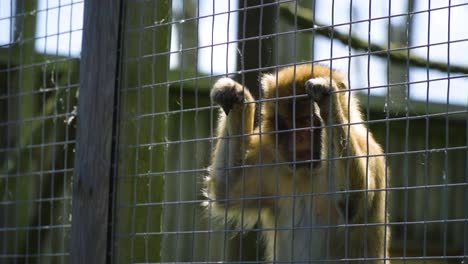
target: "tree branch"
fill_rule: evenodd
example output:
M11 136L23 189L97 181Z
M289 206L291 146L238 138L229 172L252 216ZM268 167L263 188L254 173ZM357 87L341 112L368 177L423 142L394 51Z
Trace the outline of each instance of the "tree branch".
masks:
M389 49L374 43L370 43L366 40L361 39L354 35L349 35L335 30L333 26L327 26L317 21L312 20L313 15L310 9L299 6L297 6L289 4L290 5L280 5L280 11L282 16L293 25L296 20L298 29L312 29L312 32L324 36L335 39L346 45L347 45L354 49L359 49L368 51L370 55L374 55L379 57L388 58L403 64L407 62L412 66L425 67L446 72L458 72L468 74L468 67L459 65L448 64L440 62L429 61L420 56L410 54L406 51L409 49L405 47L394 49Z

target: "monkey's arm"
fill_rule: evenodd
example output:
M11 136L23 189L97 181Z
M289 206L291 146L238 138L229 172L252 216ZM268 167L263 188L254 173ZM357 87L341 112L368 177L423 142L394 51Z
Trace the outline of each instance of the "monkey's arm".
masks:
M224 111L220 113L220 117L218 123L218 139L212 157L212 163L210 167L210 174L206 181L206 187L207 197L211 199L212 213L218 217L227 217L229 221L234 221L245 226L255 224L257 217L251 217L247 214L249 200L244 200L255 187L251 183L257 178L251 170L240 167L245 164L245 157L252 139L254 130L254 120L255 108L254 99L247 88L228 78L222 78L215 83L210 95L213 102L221 106Z
M344 216L351 222L361 222L365 220L369 222L380 221L383 215L373 215L381 213L372 211L376 207L381 208L383 201L381 192L371 190L384 188L383 176L385 175L385 164L381 149L374 139L372 135L362 123L362 117L354 98L350 97L349 91L343 83L330 82L328 78L317 78L306 81L306 88L312 100L316 101L320 109L320 114L324 122L323 143L323 149L327 152L330 144L333 153L328 152L321 158L326 159L331 156L334 161L328 161L334 177L336 191L354 190L348 193L348 198L341 200L338 204ZM327 137L331 136L331 145Z

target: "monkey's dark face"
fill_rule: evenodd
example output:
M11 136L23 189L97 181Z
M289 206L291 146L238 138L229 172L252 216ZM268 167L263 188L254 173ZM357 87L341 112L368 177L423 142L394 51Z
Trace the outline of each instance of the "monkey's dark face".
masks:
M277 117L272 121L274 125L273 127L278 133L279 152L280 150L283 157L287 162L291 162L291 167L294 163L297 166L310 166L310 162L313 162L313 168L317 167L321 154L321 122L319 117L313 113L310 100L306 98L294 101L292 100L285 101L280 103L279 108L283 111L278 111Z

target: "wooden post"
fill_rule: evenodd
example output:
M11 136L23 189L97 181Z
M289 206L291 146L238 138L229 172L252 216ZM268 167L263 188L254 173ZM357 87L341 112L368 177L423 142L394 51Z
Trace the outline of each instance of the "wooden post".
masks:
M71 253L71 263L106 263L106 259L108 243L108 225L109 191L110 181L112 141L114 120L114 97L116 86L119 33L120 1L108 0L85 1L83 35L80 72L80 81L75 166L75 172L73 182L73 201L71 239L70 247Z

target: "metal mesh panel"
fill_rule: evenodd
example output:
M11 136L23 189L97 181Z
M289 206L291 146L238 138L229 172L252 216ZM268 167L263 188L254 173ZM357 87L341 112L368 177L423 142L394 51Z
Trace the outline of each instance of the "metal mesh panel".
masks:
M69 259L69 233L71 222L71 179L73 171L75 136L75 108L77 101L79 55L83 1L0 1L0 33L2 41L0 45L0 219L0 263L66 263Z
M116 1L112 5L112 15L102 10L105 5L90 1L0 1L0 263L36 262L77 263L84 260L95 261L93 254L108 246L97 259L113 263L212 263L217 262L282 263L465 263L468 255L468 114L467 65L468 32L465 27L467 1L321 1L229 0ZM79 65L98 80L82 79L81 105L103 104L102 111L115 114L106 120L105 132L82 129L100 122L80 119L81 134L75 139ZM83 6L95 12L85 17L84 59L80 62ZM110 139L111 146L86 147L87 137ZM119 41L102 54L115 53L111 60L93 61L115 38ZM111 30L118 28L118 36L111 31L106 43L99 45L103 28ZM95 96L109 94L109 79L115 86L115 100ZM105 172L110 167L109 174L97 175L91 170L101 162ZM93 75L85 67L91 63L99 64ZM95 74L111 63L105 74ZM84 157L95 157L92 167ZM107 219L94 226L91 220Z
M147 3L131 2L126 5L120 88L118 165L114 175L115 187L112 259L116 262L200 262L231 261L268 262L269 257L278 262L358 262L371 261L457 263L466 259L467 116L466 61L461 58L468 36L461 26L466 2L436 3L421 1L356 1L349 2L278 1L173 1L171 6L155 2ZM284 67L316 62L341 71L352 92L359 99L365 122L322 125L322 129L343 126L350 126L348 140L353 140L356 126L370 128L359 132L366 142L356 156L351 148L347 154L320 156L317 161L339 168L337 164L346 164L344 171L327 169L320 177L326 177L322 184L333 185L336 178L344 176L349 184L356 178L350 164L356 157L371 161L377 156L384 157L385 172L378 179L384 187L372 189L372 163L367 163L366 182L360 189L323 188L315 193L317 181L307 180L310 192L285 192L287 184L300 185L304 159L280 160L285 153L280 141L268 142L268 133L281 134L278 123L273 131L261 131L265 116L259 109L269 102L286 100L266 97L259 87L262 74L275 72ZM273 144L274 162L269 162L259 156L256 162L245 161L223 167L225 190L232 197L206 199L204 178L214 169L210 155L220 141L238 138L243 152L253 149L248 141L252 134L230 135L217 133L219 107L210 100L210 90L220 77L232 77L253 94L254 102L243 101L243 105L256 104L255 124L261 145ZM383 223L372 223L366 212L357 222L336 220L336 200L344 197L345 214L350 215L353 193L362 193L366 197L383 192L385 217ZM278 221L281 212L291 218L292 223L301 222L300 206L312 206L317 199L325 200L322 214L329 214L324 223L294 224L287 226L277 222L272 226L264 223ZM381 244L390 251L381 257L372 257L372 236L358 241L352 239L355 231L370 232L374 226L384 226L383 232L391 233L391 238ZM247 196L253 176L260 178L260 190L275 181L277 192ZM369 139L373 134L385 154L371 155ZM292 116L289 133L296 135L302 129ZM273 236L276 241L270 244L268 232L278 234L289 232L291 236ZM290 100L296 104L304 96L291 91ZM213 212L217 202L224 208L225 216ZM290 208L281 208L281 200L294 199ZM236 179L236 174L244 185L232 194ZM313 161L309 160L309 177L319 177L313 170ZM333 252L343 242L341 257L334 257ZM355 205L365 211L373 206L367 202ZM271 244L279 254L272 257L267 253ZM238 220L226 220L230 213L239 214ZM309 252L302 254L283 251L297 249ZM237 211L227 204L242 203ZM300 110L292 109L291 116L301 115ZM230 152L225 148L221 154L229 158ZM321 148L335 149L334 142ZM282 255L291 255L290 259L277 259ZM339 237L332 237L333 230L338 230ZM303 84L291 84L291 90ZM283 110L276 108L276 116ZM295 135L292 140L302 142ZM298 245L303 240L310 244Z

